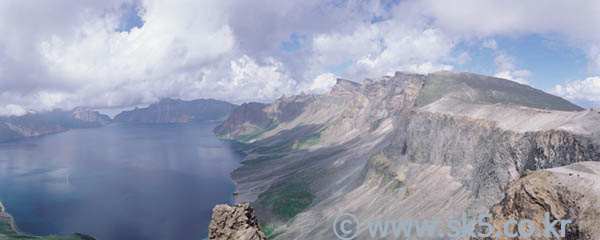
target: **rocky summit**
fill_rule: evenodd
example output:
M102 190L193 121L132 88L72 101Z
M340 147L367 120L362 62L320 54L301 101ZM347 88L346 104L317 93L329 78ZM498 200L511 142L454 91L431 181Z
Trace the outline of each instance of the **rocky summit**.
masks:
M209 228L209 239L220 240L262 240L266 239L264 234L261 230L260 224L254 214L254 209L247 203L236 205L235 206L219 205L215 206Z
M249 103L236 108L215 132L219 136L245 143L239 150L247 154L242 166L231 174L237 186L235 202L251 202L269 239L337 239L330 226L340 213L352 213L359 219L404 219L446 221L460 218L464 211L471 219L482 213L492 213L499 219L516 214L515 209L528 208L537 209L535 198L550 202L544 209L554 211L556 217L572 216L575 223L569 234L588 234L586 226L594 220L582 220L594 214L563 212L566 208L596 209L591 202L598 189L580 187L587 180L563 174L560 169L587 166L571 164L600 160L600 112L581 108L563 99L509 80L468 73L444 71L425 75L399 72L392 76L368 79L360 83L340 79L330 92L322 95L300 95L282 98L270 104ZM528 199L520 197L523 186L537 187L550 194L539 194ZM588 189L589 204L570 200L581 193L579 189ZM578 187L567 193L558 179L570 179L565 176L571 177L569 184ZM369 235L366 225L362 225L357 239L367 239ZM443 223L437 230L448 231Z

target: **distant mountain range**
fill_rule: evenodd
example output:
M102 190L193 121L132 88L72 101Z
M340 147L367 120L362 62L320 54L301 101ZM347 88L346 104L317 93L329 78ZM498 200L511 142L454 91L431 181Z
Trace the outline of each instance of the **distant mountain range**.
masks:
M145 108L137 108L133 110L121 112L121 113L115 116L114 121L117 122L140 123L183 123L197 121L216 121L226 119L229 113L237 106L228 102L211 99L201 99L188 101L168 99L164 99Z
M56 110L50 112L36 113L31 113L21 116L0 117L0 142L15 140L27 137L37 136L61 132L71 129L78 128L86 128L102 126L110 123L111 119L107 116L83 107L79 107L70 111Z
M595 182L600 176L600 153L600 111L586 110L563 99L512 81L469 73L443 71L425 75L398 72L394 75L364 80L362 84L340 79L329 93L320 95L298 95L280 99L270 104L248 103L236 108L223 123L214 130L218 136L246 143L239 149L247 154L242 167L230 174L237 186L235 197L236 203L251 202L270 239L337 239L330 226L339 214L351 213L363 222L369 219L421 219L436 220L443 225L450 219L459 219L464 211L472 218L481 213L494 212L492 223L500 226L503 219L533 219L537 227L544 220L544 210L552 213L552 219L572 219L575 223L569 227L567 239L597 239L596 227L600 225L598 216L600 188ZM369 232L363 224L357 239L369 239ZM447 228L440 226L438 230L448 232Z
M98 127L107 125L116 122L122 122L138 124L165 123L183 123L195 121L223 121L228 115L237 105L222 101L210 99L203 99L188 101L168 99L163 99L157 103L153 104L146 108L137 108L133 110L121 112L114 119L85 107L78 107L70 111L58 110L47 112L35 113L31 113L21 116L0 117L0 142L10 141L30 137L62 132L71 129Z

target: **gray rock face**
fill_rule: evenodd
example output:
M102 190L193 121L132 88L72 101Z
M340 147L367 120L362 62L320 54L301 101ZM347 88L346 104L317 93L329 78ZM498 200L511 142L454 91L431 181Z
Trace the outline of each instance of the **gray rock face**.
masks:
M379 78L367 79L360 85L340 79L331 93L320 95L302 95L281 99L260 109L272 125L242 140L250 144L243 150L248 154L242 167L231 173L237 185L236 202L252 201L260 220L275 227L275 239L336 239L330 226L340 213L352 213L361 220L376 219L408 219L445 221L459 218L464 211L471 217L487 212L504 198L509 183L530 171L565 166L576 162L600 160L600 128L600 118L596 112L584 111L565 100L527 86L501 79L466 73L441 72L427 75L401 73ZM241 125L232 124L227 127L233 131L252 128L252 121L241 121ZM368 239L368 230L362 225L357 239ZM240 140L242 136L225 132L221 135Z
M259 222L254 215L254 210L250 207L248 203L245 203L234 206L224 205L219 205L215 206L209 228L209 239L222 240L262 240L266 239L263 232L260 231L260 226Z
M341 79L337 79L336 83L332 89L330 93L332 95L336 95L340 96L347 95L353 95L360 91L360 84L347 80Z
M214 129L216 135L224 137L238 137L259 132L267 128L271 121L264 110L266 104L252 102L242 104L241 106L233 110L223 124Z

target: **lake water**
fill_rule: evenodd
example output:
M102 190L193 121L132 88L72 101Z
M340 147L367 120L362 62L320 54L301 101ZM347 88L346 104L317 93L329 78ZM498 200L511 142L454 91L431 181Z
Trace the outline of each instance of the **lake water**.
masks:
M190 124L139 125L115 124L100 128L73 130L63 133L34 138L0 145L0 199L15 218L20 229L26 232L38 235L59 234L64 235L78 232L92 235L99 239L204 239L207 235L212 208L215 204L231 202L231 193L235 190L228 174L237 167L243 156L233 151L229 143L216 139L212 132L217 123L194 123Z

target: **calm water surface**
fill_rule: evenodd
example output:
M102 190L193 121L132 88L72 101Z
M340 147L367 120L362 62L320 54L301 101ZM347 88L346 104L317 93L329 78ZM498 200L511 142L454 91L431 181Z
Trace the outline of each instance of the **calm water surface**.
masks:
M20 229L37 235L81 233L91 234L99 239L202 239L207 236L207 229L213 205L230 201L234 186L228 176L238 165L243 156L234 152L229 144L215 138L211 131L217 123L196 123L191 124L140 125L115 124L101 128L74 130L63 133L9 143L0 144L0 199L14 216Z

